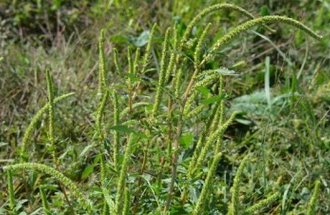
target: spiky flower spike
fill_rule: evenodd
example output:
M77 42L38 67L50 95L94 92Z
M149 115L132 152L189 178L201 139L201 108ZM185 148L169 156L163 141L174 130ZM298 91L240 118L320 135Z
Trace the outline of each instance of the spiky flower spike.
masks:
M223 90L224 86L223 76L221 74L219 77L219 87L218 89L219 93L218 93L221 98L220 103L217 110L213 122L212 120L212 124L210 126L210 131L213 132L216 130L218 125L222 125L223 124L224 116L224 98L224 94Z
M50 71L48 70L46 70L47 87L48 93L49 106L48 109L49 115L48 113L49 129L48 133L49 145L49 149L52 155L54 164L57 166L58 166L58 161L56 155L56 150L54 132L54 90L52 77L50 75Z
M140 56L141 53L140 48L137 48L135 52L134 60L133 65L133 74L134 74L136 75L138 71L137 71L139 66Z
M195 16L193 20L189 23L183 36L181 40L181 44L182 46L187 42L191 32L198 22L206 16L211 14L216 11L224 9L228 9L239 12L240 13L252 19L256 18L251 14L251 13L244 9L238 6L231 4L223 3L225 4L219 4L213 5L203 10L198 14Z
M231 202L229 206L229 208L228 215L239 215L240 213L239 194L240 183L242 174L245 167L247 163L249 156L250 155L246 155L242 161L237 171L235 176L233 185L231 189L231 196L232 194Z
M190 96L188 97L184 107L184 114L185 116L192 115L191 113L190 115L191 107L192 105L198 95L198 90L196 90L200 87L207 87L211 85L216 81L219 79L219 74L210 74L212 75L207 75L202 79L201 80L196 82L195 84L191 89ZM192 83L194 82L189 82ZM186 92L185 94L187 94Z
M182 84L181 85L181 81L183 73L183 69L181 68L180 67L176 73L175 72L175 77L173 81L175 90L175 98L179 98L180 94L180 88Z
M177 55L177 41L178 37L176 28L174 28L172 29L173 35L173 46L171 52L171 54L168 66L167 67L165 78L165 83L167 83L168 82L171 75L171 74L175 74L176 70L175 60Z
M55 169L46 165L37 163L19 163L21 164L16 164L4 166L3 169L6 171L28 170L32 170L47 174L53 177L66 186L68 189L72 191L72 194L76 197L82 202L82 206L90 211L91 211L91 206L89 200L87 200L85 196L81 193L79 189L74 182L71 181L71 180Z
M118 168L119 152L120 144L119 146L120 139L119 132L115 130L116 131L113 131L113 152L113 156L115 168ZM115 126L119 125L120 116L119 111L119 105L117 93L116 91L113 91L112 95L113 113L113 126ZM127 113L129 110L130 109L127 109ZM135 108L134 104L133 107L134 108Z
M102 191L108 190L106 180L107 180L106 175L106 167L104 161L104 154L102 153L99 154L100 158L100 182ZM104 192L103 191L104 198L104 202L102 214L105 215L109 214L109 205L108 205L106 200L108 197L106 193Z
M248 31L250 29L255 26L264 24L273 23L284 23L290 25L299 29L305 32L314 38L319 40L323 38L322 37L300 22L291 18L286 17L282 16L266 16L262 17L247 21L244 23L234 28L222 37L214 44L209 52L204 58L200 64L199 67L200 67L206 63L211 59L214 54L216 50L218 50L239 36L240 33Z
M320 192L320 184L321 186L320 180L316 180L314 188L312 195L308 204L307 215L313 215L317 214L315 212L316 202Z
M133 104L132 107L134 109L140 108L143 107L147 106L151 103L145 102L137 102ZM126 117L129 112L129 107L124 108L122 111L121 111L119 115L119 119L122 119Z
M152 113L153 117L156 116L162 97L164 89L165 80L166 76L166 68L165 68L167 52L168 48L168 40L170 29L169 27L166 32L165 37L163 42L161 59L158 86L157 85L155 100Z
M100 102L99 105L96 116L96 128L98 135L100 143L101 142L103 141L104 137L102 129L102 119L105 108L105 106L109 96L109 90L105 90L105 92L102 97Z
M192 157L191 162L190 160L189 170L193 170L194 169L199 156L206 136L215 132L219 125L222 126L223 122L224 103L224 99L221 99L221 101L217 102L213 109L208 121L206 124L204 132L203 132L198 141ZM219 95L221 96L223 92L223 79L221 75L219 78ZM217 154L220 151L216 151ZM191 115L190 113L188 116ZM220 137L218 138L221 138L221 134ZM191 173L190 171L189 174Z
M271 195L265 199L261 200L257 203L250 207L245 210L244 215L248 215L253 214L258 211L267 206L271 204L279 198L281 194L280 192L275 192L275 193Z
M124 200L123 213L121 214L126 215L130 214L129 213L130 201L129 203L130 199L129 192L127 186L124 191Z
M194 210L193 215L205 214L204 208L205 204L207 201L210 188L215 175L216 169L222 155L223 154L219 153L217 154L216 154L213 160L209 170L203 187L200 195L197 202L196 206Z
M123 212L123 208L125 199L124 200L125 191L126 177L128 165L132 151L133 145L136 139L134 135L135 134L131 134L128 139L128 141L125 152L123 160L121 167L120 175L118 180L117 184L116 203L115 201L116 207L116 214L120 214Z
M98 45L99 51L99 86L98 93L101 94L103 93L104 88L106 85L106 74L105 61L104 44L105 39L104 36L104 29L102 29L99 36L99 47Z
M149 35L149 38L145 53L143 57L142 64L141 74L145 74L143 73L145 72L149 62L150 54L151 56L152 43L154 36L154 35L156 28L156 26L158 25L154 24Z
M28 159L26 155L27 155L26 148L29 140L33 132L44 113L49 110L50 103L47 103L34 115L30 123L26 129L24 135L23 134L22 144L20 152L20 158L21 162L27 161ZM65 94L54 99L53 102L54 105L63 100L75 94L73 93L67 93L69 94Z
M210 27L211 27L211 23L208 23L208 24L204 29L201 35L198 40L195 50L194 55L194 66L196 71L198 68L199 62L200 64L199 60L200 62L200 56L202 51L202 47L205 39Z
M205 9L195 16L194 18L188 25L181 40L178 48L178 52L181 53L187 41L194 26L204 17L216 11L224 9L228 9L239 12L244 15L252 19L256 18L250 13L244 9L235 5L229 4L223 3L225 4L217 4L209 7ZM185 92L184 97L187 97L189 92L191 89L193 85L194 81L194 77L198 72L201 65L197 65L195 62L195 69L194 74L191 79ZM176 62L176 64L179 64L180 58L181 55L177 55ZM273 30L266 26L265 26L267 29L273 32Z
M128 102L129 112L132 113L133 97L133 81L132 81L134 74L134 67L132 57L132 52L130 47L129 46L127 51L128 69L128 78L127 82L128 98Z
M9 170L7 172L7 181L8 191L9 201L9 205L10 209L13 214L16 214L16 210L15 208L16 204L15 197L13 181L12 172L13 171Z
M201 150L201 152L197 160L196 164L191 171L188 172L192 173L189 175L193 175L195 171L196 170L201 167L211 146L214 143L221 137L228 127L232 122L235 118L238 113L239 112L233 112L229 119L222 125L210 135L209 138L208 137L204 146Z
M195 50L194 55L194 67L195 69L191 77L188 85L184 94L184 98L187 98L188 96L188 92L189 94L197 77L197 75L200 71L199 62L200 64L200 57L202 49L202 46L206 37L206 35L211 25L211 23L209 23L205 28L202 33L198 40Z

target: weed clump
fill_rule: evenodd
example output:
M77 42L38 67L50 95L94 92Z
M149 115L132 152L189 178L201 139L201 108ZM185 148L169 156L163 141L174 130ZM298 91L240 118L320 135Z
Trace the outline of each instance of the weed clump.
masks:
M282 16L266 16L257 18L242 8L229 4L218 4L205 9L194 17L181 36L175 26L167 29L159 53L154 44L157 32L154 24L145 50L138 48L134 51L130 46L127 50L127 66L121 64L118 59L118 50L113 51L113 67L117 74L124 78L117 83L113 83L107 78L110 68L106 68L104 46L106 30L100 32L98 49L99 53L98 87L96 95L99 99L91 141L89 148L93 148L95 156L93 166L86 170L100 176L86 179L93 181L94 192L90 186L83 189L75 182L61 172L65 164L61 163L56 154L55 135L54 129L57 116L55 112L55 104L74 94L67 94L54 99L54 85L48 69L46 73L48 93L48 102L33 118L24 135L17 163L5 166L8 178L9 209L14 210L15 200L14 196L13 177L19 170L33 170L52 176L61 184L65 185L75 198L80 201L80 206L90 214L128 214L133 210L138 213L169 214L178 207L186 213L199 214L208 214L216 194L212 188L217 186L222 181L215 176L221 159L226 154L224 140L225 132L241 112L229 112L225 104L226 100L225 85L226 78L234 72L227 68L214 68L209 64L216 56L215 52L235 39L242 33L258 25L265 26L270 32L275 31L266 25L270 23L284 23L302 30L314 38L323 38L298 21ZM192 30L203 17L214 13L222 8L236 11L251 19L235 27L216 41L204 55L203 48L207 35L212 27L210 22L196 39L197 43L190 51L187 46ZM220 211L231 215L251 214L273 204L278 204L277 200L283 195L279 189L266 194L264 199L247 206L240 201L240 191L244 185L242 181L245 169L252 161L253 150L241 154L246 156L241 160L233 181L233 185L227 184L225 189L231 188L231 192L221 194L230 199ZM48 110L48 137L54 168L41 163L28 162L27 145L37 122ZM159 69L155 75L158 81L151 80L156 87L144 89L145 76L151 64L151 56L157 57L158 53L160 57ZM320 183L317 182L308 207L308 213L313 214L317 197L320 191ZM46 198L46 189L39 187L44 212L50 215L52 208ZM147 201L139 196L145 194ZM127 68L125 75L122 68ZM136 187L136 184L145 188ZM193 61L191 66L189 60Z

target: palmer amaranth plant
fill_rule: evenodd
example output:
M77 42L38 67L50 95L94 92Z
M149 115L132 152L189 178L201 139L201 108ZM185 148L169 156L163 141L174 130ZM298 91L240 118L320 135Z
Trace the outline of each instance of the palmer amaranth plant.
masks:
M225 207L215 208L210 202L216 195L213 188L223 180L216 177L217 166L224 155L223 144L223 136L227 128L235 119L239 112L227 113L225 106L225 95L224 88L225 76L230 75L234 72L226 68L210 68L210 64L216 56L216 52L248 30L260 25L268 31L275 32L272 28L265 26L270 23L283 23L304 31L315 39L322 38L297 20L281 16L266 16L257 18L242 8L229 4L217 4L202 11L191 21L181 36L176 27L167 29L162 45L162 50L158 53L154 42L157 26L153 25L145 51L128 49L127 58L128 66L119 65L118 50L114 51L113 62L115 70L111 75L107 67L104 49L105 33L101 30L99 42L99 82L98 93L99 103L95 118L95 131L91 141L81 156L87 156L86 150L93 150L98 162L97 168L92 170L95 176L89 186L82 186L63 174L65 165L57 158L59 147L56 143L59 138L54 129L57 116L56 111L56 104L74 93L70 93L55 98L52 77L47 70L48 102L35 116L25 131L16 163L2 167L8 177L8 213L17 214L21 211L16 206L14 179L18 180L19 171L34 171L49 175L58 181L60 190L66 198L67 203L73 206L76 213L83 214L206 214L216 211L233 215L242 214L251 214L279 204L283 195L281 190L274 187L273 192L263 193L264 199L249 204L243 203L240 192L244 185L244 171L253 161L253 152L250 150L239 163L232 185L227 184L229 192L223 192L224 198L231 199ZM190 39L193 29L202 18L223 9L235 11L251 19L236 26L216 41L207 52L203 53L206 37L212 27L211 23L207 25L197 38ZM28 148L31 148L30 140L38 122L48 110L48 142L45 153L52 157L52 163L45 162L35 163L28 155ZM150 71L151 56L153 51L160 54L158 82L146 78ZM50 207L52 199L46 197L55 193L41 186L39 187L42 205L45 214L51 214L54 209ZM315 206L320 190L321 182L317 181L306 210L310 214L315 214ZM120 76L119 84L111 82L109 76ZM110 108L112 114L111 118L106 117ZM121 68L127 68L127 74L121 76L124 72ZM150 87L151 83L157 83L155 88ZM100 189L95 192L95 185Z

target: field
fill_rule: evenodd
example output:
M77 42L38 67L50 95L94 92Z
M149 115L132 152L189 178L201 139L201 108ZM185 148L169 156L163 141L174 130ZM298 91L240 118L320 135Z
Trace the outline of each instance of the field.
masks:
M0 214L22 215L27 214L195 214L226 214L230 215L253 214L309 214L330 214L330 2L326 0L260 0L242 1L190 0L72 0L25 0L17 1L5 0L0 2Z

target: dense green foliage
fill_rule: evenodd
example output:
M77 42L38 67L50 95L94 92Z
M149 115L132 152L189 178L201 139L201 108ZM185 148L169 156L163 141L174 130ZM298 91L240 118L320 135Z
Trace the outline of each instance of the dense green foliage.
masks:
M164 1L60 1L3 1L0 5L1 24L0 79L0 214L131 214L326 214L330 212L329 170L330 142L330 104L329 44L329 30L325 26L330 20L330 4L325 1L266 1L261 4L256 1L252 4L237 0L235 5L204 0L187 2L182 0ZM302 18L295 12L300 10L307 12ZM270 14L285 14L293 18Z

